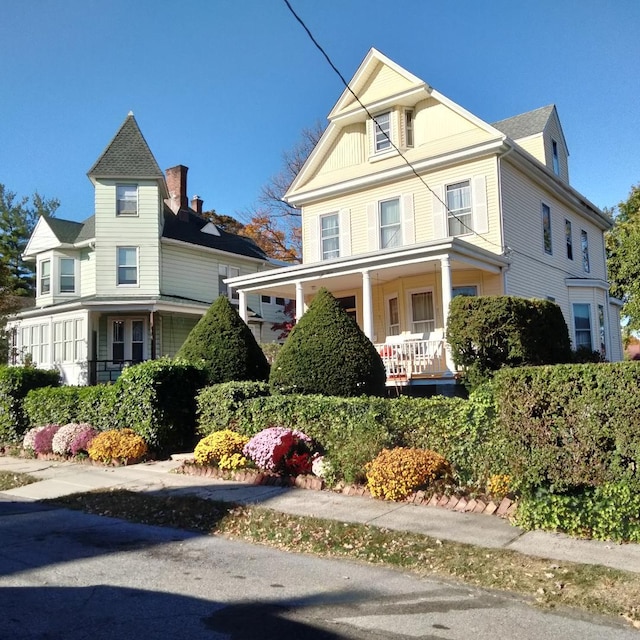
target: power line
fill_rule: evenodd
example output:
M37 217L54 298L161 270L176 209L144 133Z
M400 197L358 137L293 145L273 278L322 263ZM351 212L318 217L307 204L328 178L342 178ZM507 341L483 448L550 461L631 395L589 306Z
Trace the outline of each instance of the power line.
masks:
M466 229L486 242L498 248L504 253L507 248L494 242L466 224L462 219L452 212L447 203L442 200L437 192L433 190L393 141L353 90L349 84L323 48L317 41L305 23L298 15L292 7L289 0L284 0L287 7L294 17L304 29L308 36L327 61L330 66L338 76L344 85L365 112L367 116L374 124L376 130L382 133L393 148L418 179L427 189L443 206L448 215L452 216L457 221Z

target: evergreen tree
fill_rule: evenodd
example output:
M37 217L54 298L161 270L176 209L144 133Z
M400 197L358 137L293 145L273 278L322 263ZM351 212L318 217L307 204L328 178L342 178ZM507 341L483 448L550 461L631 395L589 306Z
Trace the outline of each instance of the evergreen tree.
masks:
M318 394L347 397L365 395L384 395L386 374L383 363L374 346L353 320L326 289L322 288L315 297L306 312L292 330L272 366L270 378L270 384L274 392L289 393Z
M192 330L176 355L176 359L183 359L194 364L204 363L207 372L209 385L232 381L266 381L269 374L269 364L251 331L225 296L219 296Z

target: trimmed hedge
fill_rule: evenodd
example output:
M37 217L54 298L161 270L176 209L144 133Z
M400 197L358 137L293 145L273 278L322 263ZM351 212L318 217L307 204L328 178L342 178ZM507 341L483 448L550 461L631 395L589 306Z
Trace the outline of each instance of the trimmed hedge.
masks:
M477 381L490 377L491 373L503 367L565 363L571 361L571 346L566 322L558 305L547 300L529 299L510 296L458 296L452 300L449 310L447 340L451 346L454 362L465 369L469 385L474 386Z
M252 436L264 429L275 425L303 431L323 447L330 460L338 478L350 482L363 479L365 464L374 459L382 449L398 446L417 447L436 450L454 465L461 480L468 481L480 474L487 476L500 457L493 447L493 402L479 392L468 401L458 398L413 398L405 396L394 399L371 397L343 398L314 395L265 395L262 388L244 389L248 396L254 392L260 397L232 398L235 388L218 385L203 390L198 397L199 417L198 432L203 435L230 427L247 436Z
M272 365L269 380L272 389L275 393L308 394L318 394L343 397L385 395L386 372L380 356L371 342L326 288L321 288L311 302L307 311L293 328Z
M198 366L203 366L208 376L207 383L213 384L231 381L250 380L267 380L270 367L266 357L246 323L241 318L226 296L219 296L189 334L176 355L176 360L184 360Z
M125 368L114 386L117 405L117 423L120 428L129 428L142 437L151 449L160 454L180 451L195 445L196 399L199 390L206 384L206 370L198 366L163 358L144 362L137 365Z
M535 493L539 487L558 493L623 481L640 490L640 362L620 362L611 364L564 365L525 368L500 371L494 378L496 403L498 407L497 430L503 439L513 483L524 495Z
M0 371L0 441L19 441L30 425L28 420L23 411L23 400L30 390L42 387L59 385L59 373L54 370L45 370L29 367L15 367L1 366Z
M64 424L73 423L89 423L97 429L103 431L113 428L117 423L116 398L116 388L113 384L83 387L66 386L53 388L47 387L30 391L25 398L23 404L23 409L28 421L31 426L52 423Z

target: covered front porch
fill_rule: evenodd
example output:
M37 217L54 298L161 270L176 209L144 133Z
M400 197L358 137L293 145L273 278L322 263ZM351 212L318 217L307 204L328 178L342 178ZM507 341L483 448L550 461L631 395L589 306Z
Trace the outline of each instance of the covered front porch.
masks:
M457 238L449 238L445 240L308 264L297 265L236 277L225 281L238 292L240 316L247 322L248 314L247 295L254 294L283 297L295 300L295 317L299 319L318 290L323 287L329 290L375 345L385 364L388 386L399 386L451 382L455 381L456 371L446 339L447 319L450 300L457 295L496 295L504 292L503 271L508 264L505 258Z

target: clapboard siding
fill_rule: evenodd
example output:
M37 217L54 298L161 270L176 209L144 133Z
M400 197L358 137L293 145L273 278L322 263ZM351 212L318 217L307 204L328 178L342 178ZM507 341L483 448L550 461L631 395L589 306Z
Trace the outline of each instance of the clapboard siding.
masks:
M207 302L214 300L218 294L218 261L211 255L191 249L162 244L162 269L161 292L165 295L174 295Z

